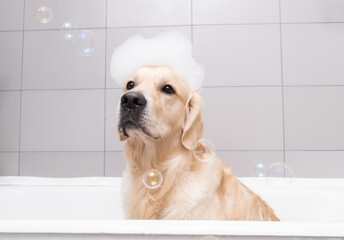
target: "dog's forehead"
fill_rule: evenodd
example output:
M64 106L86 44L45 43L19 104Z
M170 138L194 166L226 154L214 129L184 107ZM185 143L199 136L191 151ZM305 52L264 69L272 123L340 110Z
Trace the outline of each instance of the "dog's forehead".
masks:
M169 83L167 82L172 83L177 86L181 85L184 83L183 82L173 69L169 67L165 66L146 66L138 69L135 73L133 77L140 82L143 82L148 84L152 84Z
M138 84L138 88L141 92L152 93L159 93L155 90L161 88L165 85L171 85L174 89L179 97L182 101L186 101L190 94L191 90L188 84L183 80L179 76L173 69L167 66L147 66L139 68L132 77L132 80Z

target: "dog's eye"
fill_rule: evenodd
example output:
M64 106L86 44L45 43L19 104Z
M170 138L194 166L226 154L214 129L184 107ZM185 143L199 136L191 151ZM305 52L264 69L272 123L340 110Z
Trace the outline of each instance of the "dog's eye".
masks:
M127 84L126 88L128 89L126 90L130 90L133 89L135 84L134 83L133 81L129 81Z
M173 88L171 88L173 87L169 85L165 85L162 89L162 91L168 94L174 94L175 92Z

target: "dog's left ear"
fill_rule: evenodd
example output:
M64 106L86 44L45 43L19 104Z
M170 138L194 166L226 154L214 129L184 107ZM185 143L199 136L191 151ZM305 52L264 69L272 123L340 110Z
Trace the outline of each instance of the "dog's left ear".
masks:
M120 134L120 141L124 141L127 140L127 137L123 135L125 134L121 133Z
M197 93L193 92L189 101L186 107L186 119L182 135L182 143L184 147L190 150L194 149L196 146L197 141L202 137L204 128L202 117L202 100L201 96Z

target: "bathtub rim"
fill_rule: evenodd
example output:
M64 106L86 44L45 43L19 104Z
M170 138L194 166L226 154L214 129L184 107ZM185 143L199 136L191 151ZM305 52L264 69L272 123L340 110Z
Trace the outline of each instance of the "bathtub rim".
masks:
M47 233L112 234L137 235L137 234L172 235L204 235L257 236L289 236L300 237L344 237L344 222L260 222L228 221L207 221L203 220L199 221L175 221L165 220L161 221L147 220L79 220L75 219L71 220L43 219L39 220L21 219L0 219L0 234L7 233ZM0 187L18 187L63 186L71 187L76 186L99 186L106 187L121 186L122 178L99 177L75 178L52 178L30 177L0 177ZM339 187L344 189L344 179L335 178L331 179L306 179L298 178L293 180L297 184L296 188L311 187ZM264 178L239 178L245 184L260 187L266 187L266 183Z
M139 234L148 235L205 235L228 236L268 236L291 237L344 237L344 223L316 223L294 222L272 222L218 221L188 220L184 221L178 220L88 220L0 220L0 234L7 233L16 233L35 234L39 233L58 234L106 234L113 235L117 234L124 235L135 235Z

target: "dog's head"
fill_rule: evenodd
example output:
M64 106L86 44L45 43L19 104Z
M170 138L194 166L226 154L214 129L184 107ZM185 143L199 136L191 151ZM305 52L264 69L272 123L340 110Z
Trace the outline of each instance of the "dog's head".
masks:
M138 69L127 81L126 86L119 102L117 114L118 118L118 129L122 140L129 138L140 138L145 141L157 141L172 137L173 138L178 138L181 143L188 149L192 149L196 144L197 140L200 139L203 133L203 125L201 113L202 103L200 95L192 91L189 87L186 82L181 79L172 68L160 66L147 66Z

